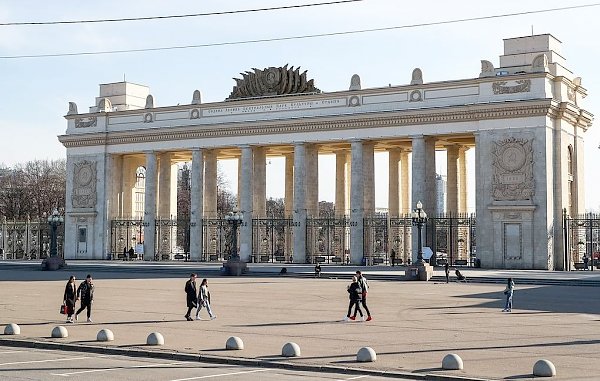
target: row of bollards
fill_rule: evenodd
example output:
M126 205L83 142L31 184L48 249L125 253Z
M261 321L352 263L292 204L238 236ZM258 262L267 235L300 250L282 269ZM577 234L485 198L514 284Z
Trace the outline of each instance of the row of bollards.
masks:
M539 377L552 377L556 375L556 369L553 363L548 360L543 359L538 361L534 364L533 371L533 375ZM464 367L463 361L459 355L455 354L447 354L442 361L442 369L447 370L462 370ZM376 352L370 347L361 347L357 353L356 358L356 362L372 362L376 361ZM287 342L282 348L282 357L301 357L301 352L299 345L293 342ZM234 336L227 338L225 346L226 350L244 350L244 344L241 338ZM164 338L162 334L158 332L152 332L148 336L146 341L147 345L158 346L164 345ZM114 335L112 331L108 329L101 329L97 335L97 341L105 342L114 340ZM53 328L51 335L54 338L64 338L68 337L68 330L63 326L58 326ZM5 326L4 335L20 335L20 327L16 324L12 323Z

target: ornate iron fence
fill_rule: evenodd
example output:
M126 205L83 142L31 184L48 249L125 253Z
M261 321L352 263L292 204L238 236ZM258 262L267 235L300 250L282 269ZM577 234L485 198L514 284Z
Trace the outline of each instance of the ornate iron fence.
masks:
M476 241L475 232L476 222L474 214L460 214L456 215L446 214L442 214L429 220L426 226L425 241L426 245L433 250L433 264L442 264L447 261L450 266L462 265L467 266L474 266L476 263L475 259L476 253Z
M233 230L230 224L224 219L217 218L213 219L202 219L203 251L201 261L221 261L229 259L230 252L230 248L229 246L231 241L230 236ZM239 238L238 241L238 251L239 249ZM239 236L239 229L237 229Z
M565 256L565 270L584 269L600 269L600 214L590 213L571 217L564 213L564 220Z
M338 264L347 263L349 259L350 227L350 220L348 216L336 217L335 216L320 218L307 218L307 246L306 261L312 263L334 263Z
M293 241L293 219L273 218L259 218L253 220L252 226L253 230L252 258L254 262L285 262L291 260Z
M50 241L51 229L48 223L45 219L41 219L33 221L28 220L24 221L10 221L3 219L0 223L0 259L22 259L29 260L46 258L50 252ZM64 242L64 223L57 228L57 252L60 257L64 256L63 244Z

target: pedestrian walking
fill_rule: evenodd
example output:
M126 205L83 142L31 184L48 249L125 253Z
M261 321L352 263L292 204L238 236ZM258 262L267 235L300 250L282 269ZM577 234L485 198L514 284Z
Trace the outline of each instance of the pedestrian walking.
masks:
M446 280L446 283L449 283L449 265L447 261L446 262L444 265L444 268Z
M319 263L318 262L315 266L314 270L315 276L316 277L320 277L321 273L321 267Z
M390 254L391 260L391 266L394 267L395 265L396 253L394 249L391 250L391 256Z
M512 310L512 303L514 288L514 283L512 279L513 278L508 278L506 287L504 291L504 295L506 295L506 299L505 308L501 311L504 312L511 312Z
M371 321L372 319L369 309L367 305L367 295L369 286L368 285L367 279L362 275L361 271L356 271L356 275L358 282L359 285L362 291L362 295L361 302L362 306L367 314L367 318L366 321Z
M77 290L75 282L75 276L71 275L65 287L63 299L63 303L65 306L65 313L67 314L67 318L66 323L74 323L72 314L73 315L75 311L75 307L77 296Z
M194 321L191 317L191 312L193 308L197 308L197 298L198 300L196 285L195 281L197 276L195 273L191 273L189 280L185 283L185 288L187 307L188 309L185 317L187 321Z
M75 315L75 320L78 321L78 314L82 312L85 309L87 309L87 322L93 322L91 318L91 313L94 294L94 285L92 282L92 277L89 273L83 282L79 286L77 290L77 300L80 300L81 306L77 311Z
M211 320L216 319L216 315L214 315L211 308L210 299L210 293L208 289L208 284L207 279L203 279L201 283L200 288L198 295L197 305L196 320L202 320L199 314L203 306L205 307L208 313Z
M358 311L363 321L364 317L362 310L360 308L360 302L362 299L362 289L361 289L356 276L353 276L351 284L347 288L349 295L349 302L348 311L346 317L343 319L344 321L355 320ZM354 308L354 312L351 316L353 306Z

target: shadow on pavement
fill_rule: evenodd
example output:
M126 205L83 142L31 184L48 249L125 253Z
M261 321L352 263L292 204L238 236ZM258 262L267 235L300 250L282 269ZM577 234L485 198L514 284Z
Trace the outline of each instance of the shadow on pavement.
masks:
M230 325L230 327L240 328L247 327L260 327L283 326L288 326L311 325L328 324L335 323L340 323L340 320L330 320L326 321L307 321L297 322L275 323L252 324L240 325Z

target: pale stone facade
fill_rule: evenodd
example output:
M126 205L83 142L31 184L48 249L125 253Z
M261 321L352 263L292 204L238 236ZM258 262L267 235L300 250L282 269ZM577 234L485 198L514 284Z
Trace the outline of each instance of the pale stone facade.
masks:
M349 91L321 93L310 82L312 93L243 99L246 89L241 81L233 94L240 99L214 103L201 103L200 91L194 92L190 105L157 107L147 87L128 83L101 85L100 96L88 113L78 114L76 104L69 105L67 132L59 138L67 149L67 192L65 258L104 258L110 249L110 220L133 216L132 188L136 167L145 166L144 253L157 253L163 240L155 237L155 219L176 215L174 163L192 161L192 220L190 236L191 259L199 259L203 244L201 219L216 214L216 163L219 158L239 158L239 207L245 218L240 230L240 255L244 261L252 258L252 219L265 215L265 164L268 156L286 156L285 185L286 216L293 219L293 239L289 238L294 262L305 262L307 217L318 215L318 153L336 154L336 214L350 216L350 262L360 264L370 236L364 234L363 218L375 214L374 152L389 151L389 216L406 214L419 199L431 217L443 211L436 208L436 150L447 150L447 212L464 213L467 207L465 150L474 150L477 229L477 256L487 268L564 269L561 225L563 208L573 215L583 211L583 144L585 131L591 126L592 115L579 106L587 92L560 54L560 42L550 34L506 39L499 68L484 60L478 78L426 83L420 69L415 69L407 85L362 89L359 76L353 76ZM273 81L275 68L265 70L265 81ZM415 233L406 236L402 246L416 240ZM296 85L307 84L306 77L300 77ZM268 82L277 95L276 82Z

